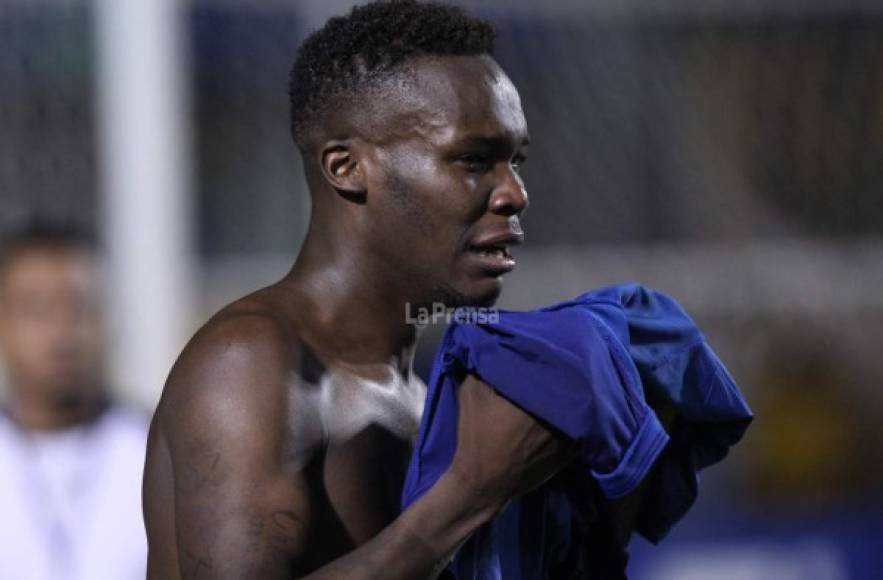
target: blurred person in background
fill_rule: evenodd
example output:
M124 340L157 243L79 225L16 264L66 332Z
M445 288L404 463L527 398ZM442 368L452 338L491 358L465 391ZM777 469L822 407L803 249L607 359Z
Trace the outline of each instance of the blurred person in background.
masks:
M102 374L103 337L100 282L95 245L85 233L53 225L33 224L7 240L0 248L0 359L6 372L6 395L0 415L0 578L21 580L108 579L144 578L146 567L146 541L140 507L140 486L147 428L147 418L112 401Z

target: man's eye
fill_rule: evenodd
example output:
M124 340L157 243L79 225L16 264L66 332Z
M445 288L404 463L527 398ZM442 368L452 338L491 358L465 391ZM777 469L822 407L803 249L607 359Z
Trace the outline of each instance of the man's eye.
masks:
M518 172L523 165L527 160L526 156L522 155L517 155L519 156L514 157L510 163L510 164L514 171Z
M481 173L486 171L490 168L490 163L487 157L482 155L463 155L459 160L468 172L475 173Z

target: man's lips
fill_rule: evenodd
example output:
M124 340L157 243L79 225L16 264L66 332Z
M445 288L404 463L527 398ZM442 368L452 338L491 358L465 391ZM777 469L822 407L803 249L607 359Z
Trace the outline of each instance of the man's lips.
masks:
M470 254L473 259L478 262L480 267L483 272L497 276L510 272L516 267L516 261L510 256L505 254L501 251L490 253L492 252L470 250Z
M506 232L505 233L487 236L469 245L469 251L480 263L483 270L499 275L514 270L516 262L512 256L510 250L512 246L518 245L523 242L523 233Z
M475 241L470 244L470 249L476 248L480 249L494 247L509 247L522 244L524 240L524 234L520 232L508 231L496 234L488 235Z

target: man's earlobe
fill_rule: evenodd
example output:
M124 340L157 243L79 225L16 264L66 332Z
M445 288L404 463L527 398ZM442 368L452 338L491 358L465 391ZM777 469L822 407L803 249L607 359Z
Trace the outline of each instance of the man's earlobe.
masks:
M367 189L364 172L351 143L347 142L333 142L326 145L321 152L320 164L325 178L336 191L349 199L358 199L363 197Z

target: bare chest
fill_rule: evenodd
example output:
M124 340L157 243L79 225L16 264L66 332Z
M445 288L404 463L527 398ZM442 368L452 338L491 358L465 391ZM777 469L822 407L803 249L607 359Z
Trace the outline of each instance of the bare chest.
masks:
M326 530L327 534L350 538L355 546L368 540L394 519L398 513L400 493L423 408L426 386L416 377L408 381L396 372L381 373L370 379L348 372L331 371L325 374L319 383L300 390L302 400L291 408L312 414L291 423L310 426L312 433L303 433L291 440L322 442L317 446L299 451L310 458L312 486L317 494L316 502L325 507L327 525L339 528Z

